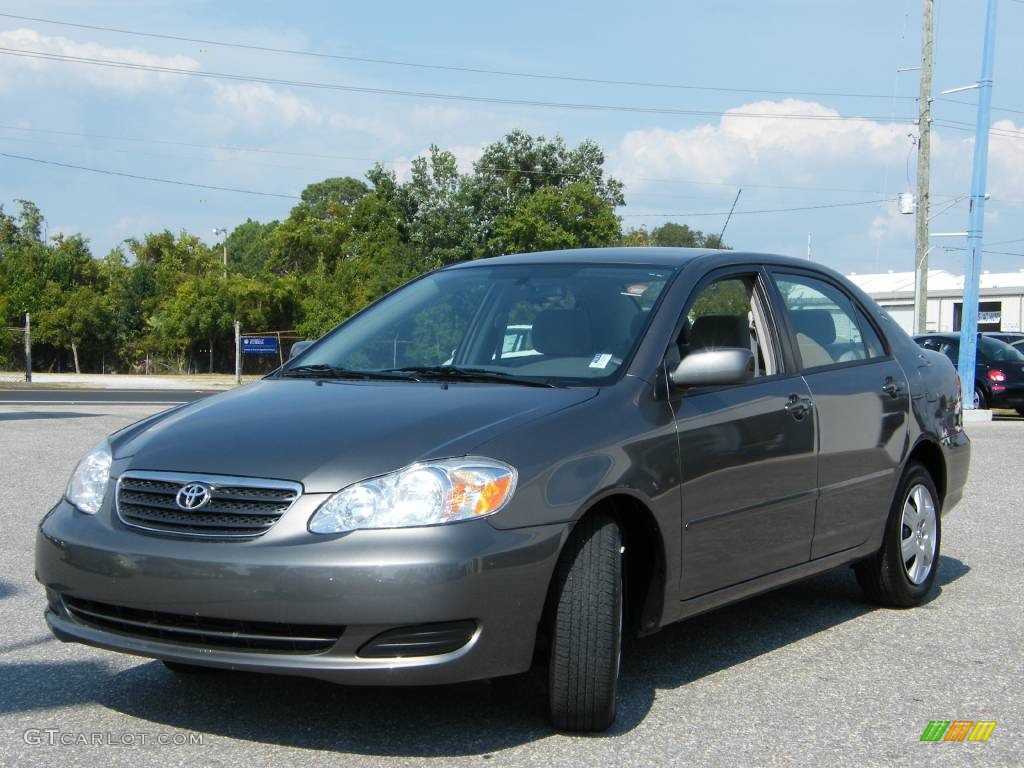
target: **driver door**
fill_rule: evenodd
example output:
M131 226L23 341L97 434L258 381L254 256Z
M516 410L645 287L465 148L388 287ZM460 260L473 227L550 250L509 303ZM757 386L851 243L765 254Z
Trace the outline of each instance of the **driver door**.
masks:
M753 269L714 274L695 291L678 324L677 350L669 349L669 362L702 349L721 347L749 347L755 356L755 379L741 385L695 388L671 393L680 447L683 532L681 595L686 600L810 560L816 497L816 416L807 385L783 353L782 336L776 328L760 271Z

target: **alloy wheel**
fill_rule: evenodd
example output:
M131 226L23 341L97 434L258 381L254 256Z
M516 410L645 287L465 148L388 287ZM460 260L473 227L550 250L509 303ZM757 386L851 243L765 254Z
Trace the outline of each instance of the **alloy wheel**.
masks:
M901 557L907 577L913 584L918 585L926 580L932 569L935 555L937 522L935 502L929 489L921 484L913 485L904 502L901 525Z

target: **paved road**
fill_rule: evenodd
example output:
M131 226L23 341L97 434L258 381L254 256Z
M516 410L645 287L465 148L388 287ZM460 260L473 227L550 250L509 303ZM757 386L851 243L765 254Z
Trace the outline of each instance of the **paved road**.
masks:
M0 406L11 405L58 405L103 404L108 406L127 405L163 405L167 406L200 399L216 393L215 391L199 390L159 390L155 389L55 388L50 389L34 388L0 389Z
M630 646L624 661L619 720L607 735L582 737L554 734L546 723L540 679L528 677L497 685L486 682L432 689L347 688L311 681L226 672L179 679L154 662L54 641L41 620L43 597L32 577L32 545L36 521L60 493L77 457L106 433L156 409L133 406L0 406L0 523L0 765L144 766L404 766L408 765L591 766L933 765L1014 766L1024 765L1024 652L1024 571L1021 567L1024 533L1019 508L1024 489L1024 424L1015 420L974 426L975 461L966 503L946 522L938 590L929 604L912 611L877 610L862 601L849 569L827 574L683 623ZM999 723L988 743L921 743L918 738L930 719L995 719ZM118 746L25 744L25 729L55 729L137 742ZM202 734L202 746L140 746L141 738L177 732Z

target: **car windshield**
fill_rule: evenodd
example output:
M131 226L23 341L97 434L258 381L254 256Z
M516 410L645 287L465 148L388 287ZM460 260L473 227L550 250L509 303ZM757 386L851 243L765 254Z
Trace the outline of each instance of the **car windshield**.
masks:
M475 378L486 381L531 381L560 385L605 383L611 381L630 358L645 329L648 318L672 273L670 269L629 265L586 265L532 264L458 268L430 274L402 288L345 322L287 365L281 375L353 372L406 374L411 378Z

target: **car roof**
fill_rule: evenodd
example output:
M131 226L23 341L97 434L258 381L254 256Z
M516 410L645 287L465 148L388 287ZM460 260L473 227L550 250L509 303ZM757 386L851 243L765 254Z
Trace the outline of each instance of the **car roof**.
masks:
M741 251L698 248L657 247L608 247L570 249L506 255L458 263L450 266L445 269L463 269L484 266L552 263L571 264L631 264L674 268L684 266L698 258L704 257L710 262L709 266L726 266L732 263L758 263L810 267L825 271L832 271L823 265L801 259L772 254Z

